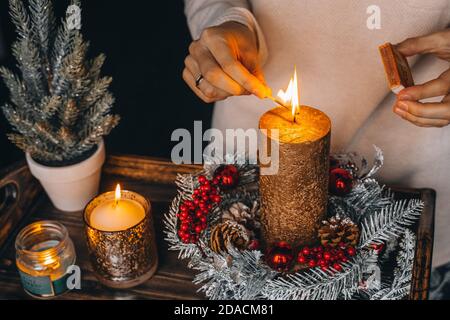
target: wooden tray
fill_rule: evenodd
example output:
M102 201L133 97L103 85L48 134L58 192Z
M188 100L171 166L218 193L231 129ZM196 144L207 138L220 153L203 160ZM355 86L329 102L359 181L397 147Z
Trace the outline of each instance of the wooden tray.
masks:
M177 252L168 252L166 243L163 238L163 230L162 217L176 193L174 181L178 173L193 173L201 167L190 165L175 165L167 161L137 156L109 156L103 170L102 191L112 190L119 181L125 189L136 191L148 197L152 202L154 212L159 254L159 267L155 276L144 284L130 290L115 290L104 287L96 280L87 256L87 250L84 237L82 213L64 213L54 209L38 182L33 179L25 163L20 162L7 169L0 172L0 299L29 299L30 297L23 291L15 264L15 254L14 243L18 230L35 221L44 220L58 220L66 226L75 245L77 254L77 263L82 271L82 289L69 292L58 299L200 299L205 298L191 281L195 273L186 267L186 263L177 259ZM410 299L420 300L427 299L430 276L433 240L435 192L428 189L417 190L394 188L401 198L421 198L425 203L425 208L420 221L416 226L418 239Z

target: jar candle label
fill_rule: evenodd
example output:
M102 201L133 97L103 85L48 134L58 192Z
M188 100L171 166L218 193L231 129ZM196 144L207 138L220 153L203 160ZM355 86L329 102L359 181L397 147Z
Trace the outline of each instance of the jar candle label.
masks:
M68 290L67 285L67 274L59 279L52 281L49 276L32 276L19 270L20 275L22 284L25 290L31 294L37 296L46 297L55 296L63 293Z

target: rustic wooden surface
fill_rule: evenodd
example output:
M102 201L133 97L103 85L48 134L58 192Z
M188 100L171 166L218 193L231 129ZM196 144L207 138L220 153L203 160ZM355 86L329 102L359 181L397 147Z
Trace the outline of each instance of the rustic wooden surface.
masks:
M23 290L15 264L14 240L17 233L24 226L35 221L48 219L61 221L68 229L71 237L75 244L77 253L77 263L82 269L82 289L69 292L57 299L203 299L203 295L197 292L198 287L192 284L193 272L186 267L186 263L177 259L177 252L168 252L163 233L162 217L176 193L174 181L178 173L192 173L199 169L199 166L175 165L167 161L135 156L109 156L104 167L101 191L113 190L116 183L120 182L124 189L136 191L148 197L153 205L159 257L159 267L155 276L145 283L135 288L124 290L115 290L103 287L95 278L88 259L83 230L82 213L64 213L54 209L40 186L31 176L24 162L19 163L6 170L0 172L0 245L0 299L31 299ZM418 300L426 299L428 295L433 239L435 193L429 189L417 190L393 188L401 198L421 198L426 204L425 210L417 227L418 241L414 270L412 290L410 298ZM4 195L5 185L7 191L6 202Z

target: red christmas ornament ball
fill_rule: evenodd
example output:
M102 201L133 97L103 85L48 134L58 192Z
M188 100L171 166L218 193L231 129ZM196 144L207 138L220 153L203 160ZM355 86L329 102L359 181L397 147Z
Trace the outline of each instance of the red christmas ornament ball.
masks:
M233 165L223 165L216 169L216 170L214 174L214 180L218 180L218 186L223 189L231 189L237 186L239 182L239 172L237 167Z
M284 242L278 242L270 249L266 255L266 261L269 266L277 271L281 272L289 270L293 261L293 252L292 248L288 243Z
M339 196L344 196L348 195L351 191L353 187L353 183L354 181L352 175L347 170L340 168L335 168L330 171L329 188L329 192L334 195Z

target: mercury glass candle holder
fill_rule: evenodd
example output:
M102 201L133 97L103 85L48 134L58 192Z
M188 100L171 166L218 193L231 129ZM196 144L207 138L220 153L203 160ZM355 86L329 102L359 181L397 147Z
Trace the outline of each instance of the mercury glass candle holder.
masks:
M134 226L125 230L117 231L103 231L98 229L91 224L90 216L95 208L106 201L113 201L115 197L115 192L107 192L93 199L87 206L84 212L85 230L90 257L91 262L96 276L101 283L109 287L116 288L128 288L136 286L146 281L153 276L156 271L158 263L157 249L153 221L151 206L150 202L142 196L134 192L123 190L121 193L122 199L134 200L144 207L145 213L144 219Z

